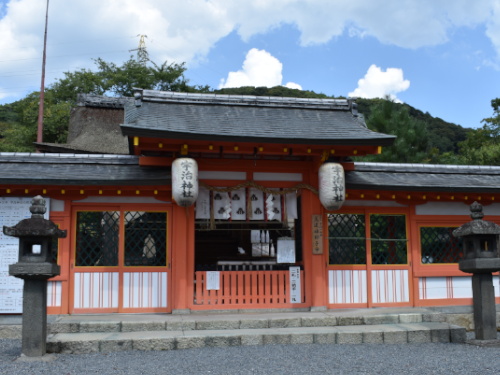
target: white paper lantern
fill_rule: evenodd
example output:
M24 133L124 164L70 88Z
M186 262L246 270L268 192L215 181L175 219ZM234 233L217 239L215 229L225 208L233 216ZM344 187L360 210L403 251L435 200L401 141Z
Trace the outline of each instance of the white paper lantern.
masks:
M194 159L187 157L181 157L173 161L171 170L172 176L172 195L174 200L179 206L186 207L193 205L197 198L199 189L198 178L198 167L197 163Z
M329 162L325 162L320 168L318 173L319 175L319 198L321 203L325 208L326 210L331 211L340 209L345 200L345 179L344 170L341 164Z

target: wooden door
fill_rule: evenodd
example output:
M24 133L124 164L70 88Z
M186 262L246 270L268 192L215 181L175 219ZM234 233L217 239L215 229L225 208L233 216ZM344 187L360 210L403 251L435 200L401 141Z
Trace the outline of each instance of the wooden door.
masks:
M74 245L71 265L72 297L72 313L149 312L170 312L169 294L170 282L170 256L169 252L170 234L169 225L170 209L167 205L163 207L143 205L139 206L130 205L78 207L73 211L74 228L72 241Z

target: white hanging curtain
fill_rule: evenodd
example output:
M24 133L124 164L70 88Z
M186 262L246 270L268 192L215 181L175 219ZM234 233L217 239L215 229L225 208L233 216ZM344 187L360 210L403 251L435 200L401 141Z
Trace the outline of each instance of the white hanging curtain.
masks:
M254 188L249 188L249 198L251 205L251 212L249 216L250 220L264 220L264 209L265 211L264 202L264 194L261 190Z
M222 220L228 220L231 216L231 202L228 192L220 192L214 191L213 194L214 216L215 219Z
M232 210L231 212L232 220L245 220L247 216L246 209L247 211L246 198L246 188L242 188L231 192L231 206Z
M290 193L286 194L285 198L286 210L286 216L288 220L291 220L298 219L297 202L297 196L295 192Z

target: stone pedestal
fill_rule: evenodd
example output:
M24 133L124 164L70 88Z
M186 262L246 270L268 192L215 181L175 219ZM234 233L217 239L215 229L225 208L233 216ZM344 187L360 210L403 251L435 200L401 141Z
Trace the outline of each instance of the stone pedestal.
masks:
M36 357L46 355L47 321L47 280L40 280L24 279L23 296L22 336L22 354L31 357Z
M496 313L494 289L491 273L475 273L472 277L473 300L474 314L475 336L476 340L493 340L497 338L496 319Z

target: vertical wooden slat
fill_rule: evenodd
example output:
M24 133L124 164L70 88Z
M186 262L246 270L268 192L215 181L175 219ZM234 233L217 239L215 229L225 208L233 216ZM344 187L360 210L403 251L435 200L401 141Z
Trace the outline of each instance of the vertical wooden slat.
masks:
M223 298L222 300L223 304L227 304L226 305L231 303L231 286L230 275L229 275L225 272L221 272L221 279L222 281L221 290L223 294Z
M260 277L259 282L260 287L263 298L261 303L264 305L268 305L270 303L269 299L270 293L270 284L267 276L266 273L262 272L259 276Z
M271 274L272 280L271 286L272 288L271 292L273 296L273 303L279 304L282 303L281 292L282 287L281 282L281 275L277 274Z
M195 272L195 289L194 304L199 306L204 305L218 305L237 306L239 305L261 307L274 307L289 306L289 271L220 271L220 290L206 290L206 285L205 272ZM301 283L300 281L302 303L306 303L305 283L304 274L301 270Z
M203 291L204 287L203 283L204 283L203 279L205 274L204 272L196 272L195 275L196 275L195 280L195 296L196 302L194 303L201 305L205 304L205 302L203 296Z
M284 303L288 303L290 300L290 289L289 291L290 285L290 274L288 271L286 274L280 275L281 282L281 286L280 290L281 292L281 302Z
M245 304L246 302L246 292L247 292L245 287L246 281L247 272L242 272L244 273L238 274L238 278L239 282L238 281L239 297L239 304Z

